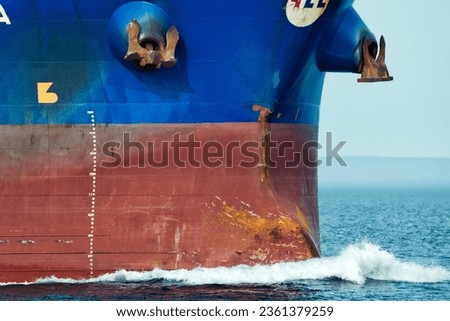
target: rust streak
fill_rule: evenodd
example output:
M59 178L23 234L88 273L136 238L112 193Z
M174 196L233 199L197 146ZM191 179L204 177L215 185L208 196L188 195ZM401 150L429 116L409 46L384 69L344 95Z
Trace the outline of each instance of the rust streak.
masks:
M267 160L269 156L270 149L268 147L266 143L266 135L270 132L270 128L269 124L267 120L272 111L268 108L255 104L252 108L255 112L259 111L259 116L257 121L261 123L262 135L260 152L261 164L260 162L261 170L261 183L267 183L268 179L268 173Z

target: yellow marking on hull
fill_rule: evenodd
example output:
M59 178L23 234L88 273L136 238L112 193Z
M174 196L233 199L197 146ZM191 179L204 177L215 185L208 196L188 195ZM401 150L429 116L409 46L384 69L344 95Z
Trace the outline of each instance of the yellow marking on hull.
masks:
M38 103L41 104L53 104L57 102L59 98L57 94L53 92L49 92L50 87L53 85L53 82L38 82L37 85L37 89Z

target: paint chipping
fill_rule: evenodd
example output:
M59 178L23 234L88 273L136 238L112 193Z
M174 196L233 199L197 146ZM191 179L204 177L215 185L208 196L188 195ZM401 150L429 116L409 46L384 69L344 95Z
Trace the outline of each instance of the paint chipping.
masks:
M37 242L33 240L20 240L19 243L22 244L34 244Z
M301 226L291 218L284 216L273 218L264 218L260 216L252 211L237 209L234 207L226 204L223 209L222 216L228 224L241 228L263 240L274 242L279 242L285 237L300 237Z
M260 122L267 122L267 119L270 114L271 114L271 110L269 108L265 107L256 104L251 108L256 112L260 112L258 120Z
M60 239L55 241L58 243L65 244L72 244L75 242L72 240L64 240Z

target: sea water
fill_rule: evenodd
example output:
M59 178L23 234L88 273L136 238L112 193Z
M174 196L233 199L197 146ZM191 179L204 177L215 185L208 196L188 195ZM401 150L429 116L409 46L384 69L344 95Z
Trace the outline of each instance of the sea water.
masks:
M144 272L119 271L87 281L51 278L39 280L31 284L0 284L0 300L201 300L335 300L402 300L439 301L450 300L450 189L426 188L322 188L319 195L322 257L305 261L252 267L242 266L222 268L167 271L159 270Z

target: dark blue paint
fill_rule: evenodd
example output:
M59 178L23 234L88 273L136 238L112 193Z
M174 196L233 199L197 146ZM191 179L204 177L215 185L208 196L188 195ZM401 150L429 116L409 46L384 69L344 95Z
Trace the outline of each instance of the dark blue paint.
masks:
M255 103L274 110L270 121L281 122L317 124L324 73L328 71L355 71L359 57L358 45L364 36L373 37L352 8L352 0L332 1L321 18L311 26L299 29L288 22L284 9L286 0L232 1L216 1L196 0L175 2L166 0L151 1L162 8L168 18L163 24L165 29L172 22L179 29L181 38L177 51L178 64L174 68L148 72L138 71L120 59L126 46L117 30L125 30L129 21L144 12L152 14L145 3L132 4L127 12L112 19L115 12L128 1L121 0L95 1L86 0L12 1L0 0L11 21L11 26L0 22L0 40L3 45L0 55L0 124L87 124L86 109L94 110L98 123L153 123L250 122L257 121L259 115L251 109ZM36 82L53 82L52 90L58 94L59 102L53 105L37 104Z
M314 3L310 2L313 0L306 0L304 7L305 8L312 8L314 7Z

